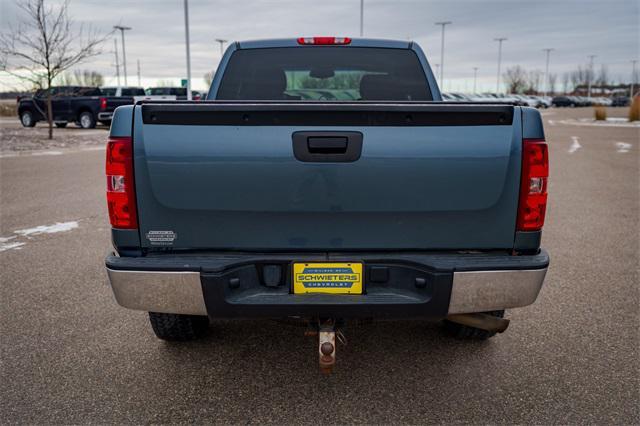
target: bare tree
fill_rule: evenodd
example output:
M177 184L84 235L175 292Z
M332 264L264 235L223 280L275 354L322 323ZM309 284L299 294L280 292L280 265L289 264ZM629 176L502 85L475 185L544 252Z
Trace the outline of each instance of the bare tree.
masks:
M569 87L571 78L569 73L568 72L564 72L562 78L562 82L563 92L565 95L569 93Z
M528 94L536 94L539 90L543 75L542 71L538 70L534 70L527 73L527 77L526 92Z
M174 81L166 79L164 80L157 80L156 83L156 87L172 87L176 86L174 82Z
M90 28L86 29L81 25L77 31L73 29L73 22L68 15L68 0L56 7L47 7L44 0L28 0L18 5L26 16L14 25L10 25L0 33L0 69L21 80L30 82L34 87L46 89L47 95L47 110L46 114L49 125L49 139L53 138L53 122L51 90L53 80L66 70L101 53L100 46L108 35L102 36Z
M550 96L552 96L555 94L557 82L558 75L554 73L549 73L548 78L547 76L548 82L547 91Z
M214 72L208 72L204 74L203 78L207 86L211 86L212 80L213 80Z
M608 85L610 81L608 70L608 69L605 64L602 64L597 77L595 81L597 85L598 86L603 87Z
M508 89L508 93L521 93L526 89L527 85L527 72L520 65L516 65L507 69L503 76Z
M59 84L67 86L77 85L80 86L92 86L90 87L102 86L104 83L104 78L102 74L96 71L84 70L74 70L74 73L67 73L61 74L57 81Z

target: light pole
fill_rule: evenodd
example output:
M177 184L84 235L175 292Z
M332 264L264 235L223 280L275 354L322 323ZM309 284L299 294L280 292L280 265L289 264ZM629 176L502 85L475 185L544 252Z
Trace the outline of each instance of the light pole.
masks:
M443 21L441 22L436 22L435 25L439 25L442 27L441 30L441 50L440 73L440 85L441 89L443 89L443 85L444 65L444 50L445 26L453 23L450 21Z
M117 85L119 88L120 84L120 79L119 64L118 51L117 42L116 38L114 38L115 56L115 61L117 80Z
M187 77L187 100L192 101L191 86L191 77L190 54L189 26L189 22L188 15L189 17L188 8L188 0L184 0L184 6L185 26L186 48L186 55Z
M364 0L360 0L360 37L363 37L364 25Z
M141 84L141 79L140 62L138 58L137 63L137 75L138 85L140 88Z
M222 58L224 52L223 51L224 43L225 43L229 40L224 39L220 39L218 38L214 40L220 44L220 53Z
M630 97L631 101L633 101L636 72L636 65L638 61L636 60L632 60L632 72L630 88Z
M478 67L473 67L474 73L473 93L474 93L475 95L476 91L477 75Z
M128 85L127 80L126 56L125 49L125 39L124 32L127 30L131 30L132 28L131 27L127 27L121 26L117 25L119 26L114 26L113 28L121 31L122 43L123 64L124 84L126 86Z
M588 82L588 98L591 98L591 91L593 76L593 72L594 58L598 55L589 55L588 57L590 58L589 69L587 74Z
M500 93L500 77L501 63L502 47L502 43L508 39L505 37L501 37L499 38L495 38L494 41L498 41L499 45L498 53L498 57L497 78L497 93Z
M544 89L543 96L546 97L548 92L549 86L548 88L549 82L549 70L550 52L554 50L553 48L546 48L542 50L547 53L546 54L546 66L545 70Z

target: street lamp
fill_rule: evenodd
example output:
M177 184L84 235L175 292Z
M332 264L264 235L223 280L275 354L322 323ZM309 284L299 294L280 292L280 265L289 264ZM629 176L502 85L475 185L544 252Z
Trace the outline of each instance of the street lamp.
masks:
M187 100L192 101L191 84L191 77L190 54L189 26L189 22L188 15L189 17L188 8L188 0L184 0L184 7L185 27L186 49L186 55L187 77Z
M589 55L590 61L589 66L589 70L587 74L588 82L588 98L591 98L591 91L593 76L593 72L594 58L598 55Z
M118 25L113 27L113 28L121 31L122 43L123 63L124 83L126 87L128 85L127 80L126 56L125 49L125 38L124 33L126 30L130 30L133 28Z
M360 37L363 37L364 23L364 0L360 0Z
M553 48L546 48L542 50L547 53L546 54L546 63L544 85L544 89L543 96L546 97L548 92L549 87L549 70L550 52L554 50Z
M120 87L120 75L119 68L120 70L119 63L118 52L117 41L115 37L114 39L114 43L115 51L114 49L115 57L115 62L117 81L117 86Z
M220 44L220 53L222 58L223 53L223 49L224 43L228 42L228 40L224 39L220 39L218 38L214 40Z
M633 60L631 61L632 65L632 72L630 88L630 98L633 102L634 93L634 89L636 76L636 65L638 61L637 60Z
M499 45L498 56L497 79L497 93L500 93L500 75L501 63L502 47L502 43L508 39L505 37L501 37L499 38L495 38L494 41L498 41Z
M440 85L441 89L443 89L443 85L444 65L444 46L445 30L445 26L453 23L450 21L443 21L441 22L436 22L435 25L439 25L442 27L441 32L441 50L440 73Z

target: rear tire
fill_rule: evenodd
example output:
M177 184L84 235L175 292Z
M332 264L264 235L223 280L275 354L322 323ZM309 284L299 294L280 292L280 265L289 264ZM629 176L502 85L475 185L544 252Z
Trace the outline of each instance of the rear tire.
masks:
M93 114L91 112L85 111L80 114L78 118L78 122L81 128L86 129L90 129L95 128L96 125L96 121Z
M494 336L497 332L492 332L469 326L460 324L445 320L443 323L446 332L457 339L470 340L485 340ZM485 313L496 317L503 318L505 311L503 310L494 311L484 312Z
M35 120L32 112L28 110L24 110L26 111L21 112L20 117L21 124L25 127L33 127L37 124Z
M156 336L162 340L173 341L187 341L197 339L207 334L209 323L208 317L202 316L175 314L149 312L149 317L152 328Z

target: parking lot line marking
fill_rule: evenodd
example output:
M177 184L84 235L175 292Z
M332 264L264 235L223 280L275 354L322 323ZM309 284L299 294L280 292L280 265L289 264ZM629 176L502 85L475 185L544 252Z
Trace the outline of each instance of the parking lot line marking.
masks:
M572 136L571 139L572 139L572 143L568 150L568 153L572 154L582 147L579 142L579 138L576 136Z
M555 126L555 121L553 120L548 120L548 124L553 126L554 124Z
M630 143L620 142L616 142L615 144L617 148L617 152L620 153L627 153L631 150L632 146Z

